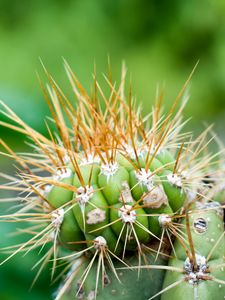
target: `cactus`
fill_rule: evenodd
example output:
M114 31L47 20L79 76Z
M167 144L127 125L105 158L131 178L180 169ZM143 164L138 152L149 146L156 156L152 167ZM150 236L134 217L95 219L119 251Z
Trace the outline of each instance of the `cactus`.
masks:
M94 91L90 97L72 71L69 65L65 62L65 68L77 102L70 101L49 73L44 69L50 85L41 84L45 97L52 115L51 126L46 122L49 135L48 139L29 126L1 101L2 112L11 122L0 122L4 126L26 135L32 143L32 153L17 154L1 139L1 144L6 150L4 155L10 157L18 164L19 172L18 176L1 175L10 180L10 184L2 185L1 189L17 191L23 196L19 210L0 216L1 222L25 222L31 224L24 232L30 235L27 241L21 244L1 249L9 254L2 265L19 252L28 252L34 249L42 250L49 245L48 250L36 264L41 266L35 277L34 283L47 263L52 262L51 273L52 279L61 277L62 282L54 296L56 300L88 299L103 299L113 297L120 299L210 299L215 295L216 299L223 299L225 287L224 258L224 226L222 218L224 197L222 158L222 151L212 154L208 148L213 139L208 137L211 133L211 126L194 139L191 134L182 132L186 123L181 115L188 99L184 92L191 78L193 71L166 116L162 113L160 94L150 115L142 117L141 110L135 108L135 103L131 88L126 99L125 92L125 82L126 68L122 68L121 82L118 87L112 83L111 77L105 78L110 90L108 97L103 91L94 74ZM57 275L57 268L62 262L65 267Z
M176 258L171 259L169 263L171 267L181 268L182 272L176 272L167 271L167 272L164 282L165 292L161 299L180 299L184 291L186 295L187 299L212 299L214 296L217 299L222 299L225 293L224 278L225 273L224 268L224 258L225 244L223 222L223 210L218 202L211 202L203 205L197 203L197 208L193 210L187 218L190 218L190 228L184 227L183 234L189 234L190 240L186 248L182 246L177 240L174 246L177 254ZM175 288L170 290L170 286Z

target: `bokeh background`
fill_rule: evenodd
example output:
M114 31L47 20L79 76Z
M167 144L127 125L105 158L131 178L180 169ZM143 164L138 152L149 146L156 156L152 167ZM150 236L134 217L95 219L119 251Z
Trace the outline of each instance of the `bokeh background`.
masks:
M189 87L191 97L185 112L186 117L192 117L189 127L197 132L204 127L203 122L215 124L215 128L221 139L225 138L224 130L225 108L225 0L206 0L202 1L190 0L177 1L173 0L43 0L36 1L24 0L17 1L0 0L0 97L30 125L45 133L43 118L49 114L35 72L43 73L39 58L41 58L48 70L63 87L67 87L67 81L63 66L62 57L66 58L84 86L89 89L95 61L99 80L103 80L102 73L107 72L107 57L110 55L114 80L119 81L121 62L125 60L133 81L133 90L139 102L143 104L144 110L148 113L153 103L157 84L165 87L165 106L169 106L179 91L198 60L199 64ZM36 260L33 252L23 258L18 256L0 268L0 300L51 299L55 286L49 288L49 281L48 271L44 272L32 291L28 291L35 273L30 271ZM0 127L0 136L21 152L26 148L23 137ZM6 237L16 225L0 223L0 247L6 246L14 240L20 241L20 237ZM12 163L2 157L0 157L1 171L12 172ZM1 192L1 197L9 197L9 193ZM1 203L1 212L6 208L6 204ZM5 255L0 254L1 261Z

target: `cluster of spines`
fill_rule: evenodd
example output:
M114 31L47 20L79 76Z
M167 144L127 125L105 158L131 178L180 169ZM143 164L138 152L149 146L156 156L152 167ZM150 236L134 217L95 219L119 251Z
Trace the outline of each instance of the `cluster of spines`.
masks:
M178 110L177 105L190 79L186 83L166 116L161 114L161 96L148 117L143 118L139 109L135 113L131 88L127 102L124 95L126 69L122 67L122 79L118 89L106 78L110 91L110 96L106 97L98 83L94 73L94 92L92 98L88 95L75 76L66 62L66 71L77 99L76 108L68 99L46 70L46 74L51 85L47 90L41 85L52 115L52 120L58 132L52 132L48 124L49 139L45 137L28 126L9 108L4 104L2 113L15 123L5 123L1 121L2 125L27 135L33 142L34 153L16 154L3 140L1 143L11 157L18 163L19 177L10 177L11 183L1 188L21 192L23 199L20 209L13 214L0 216L3 221L29 221L33 224L27 231L33 236L27 242L12 249L6 248L12 252L2 263L6 261L19 252L24 251L28 252L38 247L43 247L48 243L52 244L50 250L39 262L42 268L53 257L52 277L54 273L60 246L76 252L63 257L73 261L68 265L73 265L75 259L90 250L94 253L89 265L83 274L81 288L95 260L99 256L97 279L101 268L104 276L104 261L108 263L116 277L118 276L113 264L114 258L126 265L126 250L138 251L138 256L142 256L144 247L151 248L151 237L159 241L156 257L164 254L165 235L175 257L174 237L186 251L186 244L192 242L182 232L183 226L181 220L187 220L186 214L190 203L211 201L214 196L210 195L209 177L215 186L221 185L223 171L220 167L219 153L213 155L208 152L208 145L212 139L206 140L211 128L207 128L197 139L193 140L190 134L180 132L186 123L182 119L182 111L187 100L184 99ZM42 176L47 172L49 176ZM67 125L69 119L71 126ZM195 260L194 253L191 258Z

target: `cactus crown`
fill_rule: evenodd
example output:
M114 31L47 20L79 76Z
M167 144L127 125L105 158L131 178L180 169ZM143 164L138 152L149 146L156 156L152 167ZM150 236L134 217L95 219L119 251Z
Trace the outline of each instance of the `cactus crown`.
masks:
M11 183L0 188L19 192L22 196L21 206L15 213L0 216L2 221L29 222L30 226L25 232L31 235L25 243L3 249L11 254L0 264L3 264L19 252L27 252L37 248L43 249L49 243L49 251L39 260L40 270L52 260L52 279L59 260L67 260L67 265L62 273L64 280L57 293L56 300L62 299L76 281L76 295L78 299L102 299L99 286L113 285L112 276L121 281L118 270L138 269L139 275L142 269L157 269L162 271L158 290L143 296L152 299L162 294L167 295L173 287L179 296L179 287L187 283L200 287L200 281L212 281L224 285L221 273L212 273L224 264L220 251L224 245L224 233L221 208L223 187L223 175L221 153L211 154L208 147L212 140L207 138L211 131L210 126L194 140L191 134L182 131L186 123L183 119L182 112L187 101L184 92L191 78L191 74L168 113L163 115L162 104L162 95L158 95L155 105L149 115L143 117L140 108L136 109L131 87L126 98L125 93L125 82L126 68L122 68L121 82L118 87L109 78L105 78L111 92L106 97L94 74L94 92L90 97L76 77L65 61L65 68L73 91L77 99L76 103L71 102L45 69L50 85L41 85L52 116L53 130L47 125L49 137L47 138L30 127L2 102L2 112L12 123L1 122L2 125L24 134L30 139L33 151L29 153L17 154L1 139L7 155L17 162L19 170L18 176L1 175L6 179L10 179ZM209 245L201 248L201 240L204 235ZM172 270L177 275L164 277L165 269L168 273ZM88 282L94 269L94 286ZM148 261L149 252L154 259L154 263ZM216 263L211 268L211 261ZM212 239L215 243L209 244ZM169 257L169 266L166 265ZM34 282L40 274L39 271Z

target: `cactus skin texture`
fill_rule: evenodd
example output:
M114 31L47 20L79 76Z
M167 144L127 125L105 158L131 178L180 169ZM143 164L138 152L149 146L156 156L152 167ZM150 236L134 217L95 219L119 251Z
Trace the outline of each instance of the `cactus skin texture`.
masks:
M183 269L184 274L174 271L167 271L164 282L164 288L175 285L174 289L170 289L164 293L161 298L162 300L173 299L203 299L207 300L215 298L216 299L223 299L225 294L225 285L222 283L225 277L224 261L225 247L225 240L223 224L223 211L221 206L216 202L212 202L205 205L199 205L198 209L190 213L190 227L191 241L196 259L196 263L192 258L190 246L188 250L190 258L187 258L185 250L177 240L175 244L175 249L177 257L170 260L169 266ZM187 235L187 229L183 230Z
M120 300L138 299L143 300L147 299L152 296L158 291L162 288L162 284L165 271L163 270L149 270L145 269L140 271L140 274L133 270L127 269L118 270L118 276L121 281L121 284L118 284L118 279L114 276L110 270L107 270L107 275L104 279L104 288L101 287L101 283L99 283L98 294L97 299L101 300L114 298ZM84 262L81 269L80 269L76 279L74 279L73 284L70 289L67 293L61 300L70 300L74 298L75 293L79 290L77 297L79 299L86 300L95 299L97 263L95 263L88 276L88 277L83 286L79 291L80 286L80 282L79 280L85 267L88 265ZM146 263L155 265L154 259L154 255L145 253ZM130 265L138 265L138 259L134 256L130 258L129 257L128 261ZM167 261L161 258L157 261L157 265L164 265ZM117 262L114 266L120 268L122 264Z
M182 112L187 101L184 92L191 78L191 74L169 111L168 115L164 114L161 105L161 95L159 95L150 115L143 117L140 109L135 107L131 88L126 99L125 79L126 67L122 67L121 81L118 87L111 82L111 76L105 80L111 92L106 96L94 75L94 92L89 96L65 61L65 68L73 91L77 99L77 103L70 102L51 76L44 68L49 83L46 88L41 84L52 115L53 130L47 123L48 138L35 131L22 121L11 109L1 102L2 112L15 124L0 122L1 125L24 134L32 141L32 153L17 154L4 141L0 141L8 156L17 163L20 174L13 176L1 174L10 184L3 184L0 188L20 193L25 198L15 198L19 205L19 209L0 217L0 222L25 222L29 224L25 233L30 237L22 244L10 246L3 249L8 255L0 264L2 265L19 252L48 249L35 265L41 267L34 278L35 283L43 268L50 263L52 279L60 277L61 283L55 294L55 300L87 300L112 298L121 299L163 299L223 299L225 290L224 257L225 244L223 219L224 187L223 153L220 148L218 153L210 154L208 146L213 139L208 137L211 133L210 126L195 139L189 134L182 131L187 121L183 121ZM57 264L63 263L64 267L59 277L57 273Z

